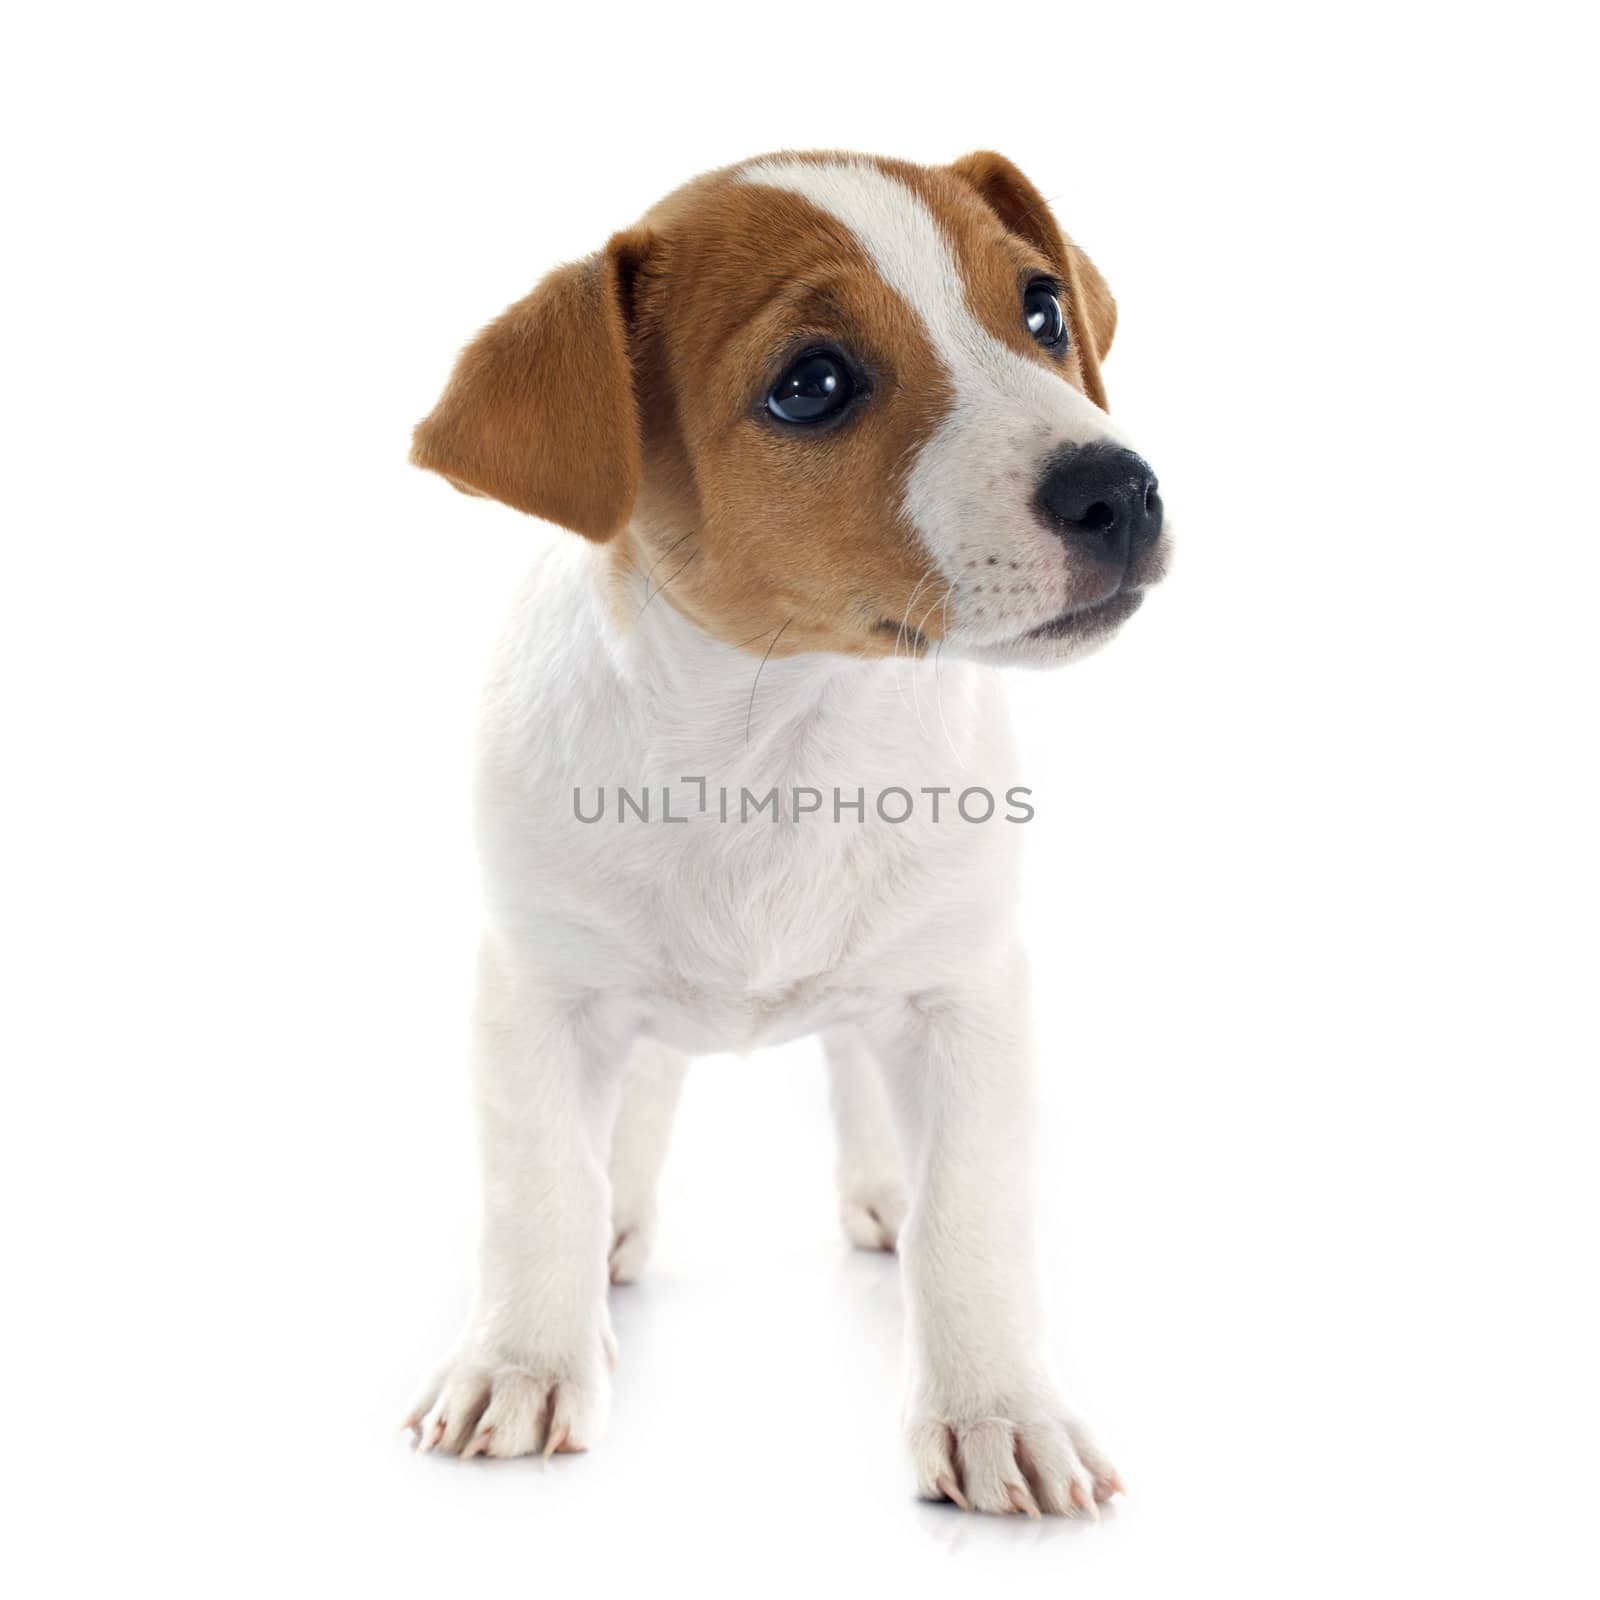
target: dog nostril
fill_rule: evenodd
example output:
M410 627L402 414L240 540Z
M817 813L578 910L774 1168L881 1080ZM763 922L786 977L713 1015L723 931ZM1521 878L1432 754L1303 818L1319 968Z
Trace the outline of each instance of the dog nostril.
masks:
M1156 478L1145 462L1131 451L1100 445L1065 449L1050 459L1035 500L1054 532L1072 549L1074 545L1098 560L1112 559L1124 563L1159 535L1163 509Z

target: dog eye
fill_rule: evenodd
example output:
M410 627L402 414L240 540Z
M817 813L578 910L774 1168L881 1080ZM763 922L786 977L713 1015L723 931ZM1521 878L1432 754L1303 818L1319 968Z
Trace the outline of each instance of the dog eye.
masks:
M1024 291L1023 306L1025 323L1032 337L1043 347L1053 348L1064 343L1067 335L1064 316L1055 286L1046 280L1036 280Z
M855 384L848 369L840 359L826 352L816 351L803 356L791 366L772 388L767 399L767 408L772 415L788 423L814 423L835 415L847 405L855 392Z

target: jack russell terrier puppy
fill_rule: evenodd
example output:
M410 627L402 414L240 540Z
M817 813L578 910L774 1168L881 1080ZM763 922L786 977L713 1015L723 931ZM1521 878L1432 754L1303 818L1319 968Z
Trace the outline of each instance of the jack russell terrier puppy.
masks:
M1026 960L1015 927L1018 828L982 810L1016 781L999 667L1064 663L1108 641L1163 572L1168 544L1155 476L1106 414L1101 372L1117 315L1105 282L1018 169L992 152L933 168L836 152L773 155L692 180L590 258L557 270L476 337L416 437L412 459L463 489L574 530L544 551L497 654L484 702L476 805L487 907L472 1038L484 1195L477 1301L462 1337L407 1419L426 1450L498 1457L585 1450L602 1432L613 1352L607 1286L639 1275L656 1227L654 1192L687 1057L822 1035L837 1114L842 1221L855 1245L901 1253L909 1333L908 1437L919 1494L992 1513L1090 1513L1122 1485L1053 1379L1035 1274L1029 1181L1033 1120Z

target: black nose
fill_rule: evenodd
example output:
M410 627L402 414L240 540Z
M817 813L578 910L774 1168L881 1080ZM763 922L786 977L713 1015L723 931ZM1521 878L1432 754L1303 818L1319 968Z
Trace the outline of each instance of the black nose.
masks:
M1072 547L1123 566L1156 541L1162 529L1163 509L1154 472L1140 456L1125 448L1101 444L1071 447L1052 458L1038 491L1037 503L1052 527Z

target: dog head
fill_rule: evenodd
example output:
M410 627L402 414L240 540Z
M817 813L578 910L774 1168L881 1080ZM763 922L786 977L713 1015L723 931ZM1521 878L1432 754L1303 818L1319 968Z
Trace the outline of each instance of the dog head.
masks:
M1113 297L1089 258L1061 232L1034 186L1003 157L982 151L941 169L828 152L769 156L692 181L589 259L558 270L486 329L462 355L442 399L416 432L412 459L471 491L609 543L615 574L635 579L722 641L760 655L822 650L870 656L930 648L992 661L1054 662L1107 640L1163 572L1168 544L1155 475L1108 418L1100 370L1117 323Z

